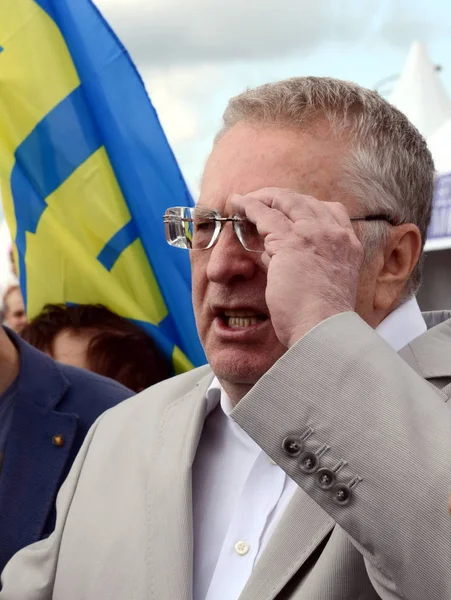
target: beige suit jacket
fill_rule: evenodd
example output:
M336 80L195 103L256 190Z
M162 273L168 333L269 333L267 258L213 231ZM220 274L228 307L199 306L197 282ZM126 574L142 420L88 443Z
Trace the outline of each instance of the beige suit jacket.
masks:
M443 600L451 598L451 519L447 513L447 500L451 485L451 415L446 404L451 392L451 320L437 326L406 348L400 357L354 313L345 313L318 325L283 356L233 411L233 417L300 486L241 595L239 600L369 600L376 599ZM19 552L8 564L2 576L1 600L191 600L193 548L191 470L206 411L205 394L212 376L207 366L160 384L102 415L92 428L59 495L56 530L52 536ZM318 473L306 473L296 445L283 443L288 434L300 437L310 430L302 451L320 454L320 468L342 467L335 475L335 486L354 484L348 503L341 487L322 490Z

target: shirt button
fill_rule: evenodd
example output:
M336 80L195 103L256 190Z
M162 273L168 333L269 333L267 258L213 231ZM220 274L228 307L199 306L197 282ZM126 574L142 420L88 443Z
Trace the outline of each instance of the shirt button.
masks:
M238 541L235 545L235 551L236 551L238 555L243 556L247 554L249 552L250 548L249 544L244 541Z

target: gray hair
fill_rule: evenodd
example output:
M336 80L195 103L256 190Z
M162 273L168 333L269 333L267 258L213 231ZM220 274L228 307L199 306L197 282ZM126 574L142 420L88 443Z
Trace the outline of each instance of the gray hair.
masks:
M376 92L361 87L353 83L330 78L306 77L297 77L251 89L231 99L223 115L223 126L216 137L216 141L238 122L307 128L324 118L330 123L333 134L338 136L343 135L349 144L350 151L344 158L342 188L359 200L361 208L369 212L374 211L386 213L398 222L414 223L419 229L422 237L423 249L431 216L434 178L434 164L425 140L418 131L401 112L387 102ZM390 226L383 222L373 222L370 227L361 224L358 231L365 249L366 260L370 261L378 247L386 241ZM404 291L404 298L414 294L421 284L422 272L422 258L413 271Z

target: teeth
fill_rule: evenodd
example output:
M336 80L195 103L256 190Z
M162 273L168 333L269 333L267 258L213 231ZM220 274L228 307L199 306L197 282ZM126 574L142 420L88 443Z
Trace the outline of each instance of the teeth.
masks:
M225 321L230 328L246 328L258 324L265 319L264 315L258 314L254 311L247 309L239 309L235 310L229 310L224 312Z
M230 310L232 311L227 311L224 313L226 317L235 317L250 318L255 317L255 312L251 312L242 310Z
M229 317L228 320L228 326L232 328L245 328L258 323L259 322L257 318L255 317Z

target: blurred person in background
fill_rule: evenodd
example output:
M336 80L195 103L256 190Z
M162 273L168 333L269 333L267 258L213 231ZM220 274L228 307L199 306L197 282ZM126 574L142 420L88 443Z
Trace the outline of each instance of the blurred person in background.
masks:
M54 304L47 304L41 313L28 324L21 335L29 343L58 361L87 369L100 375L114 379L136 392L140 391L172 375L171 364L157 346L154 340L140 328L101 305L81 305L69 306Z
M17 283L8 287L3 297L3 306L4 324L15 332L20 334L27 323L27 316L20 287Z
M0 572L6 563L20 548L49 535L54 528L55 518L55 499L59 488L69 471L89 428L101 413L134 394L130 390L112 380L101 377L87 371L58 363L29 345L17 334L5 328L0 328Z

